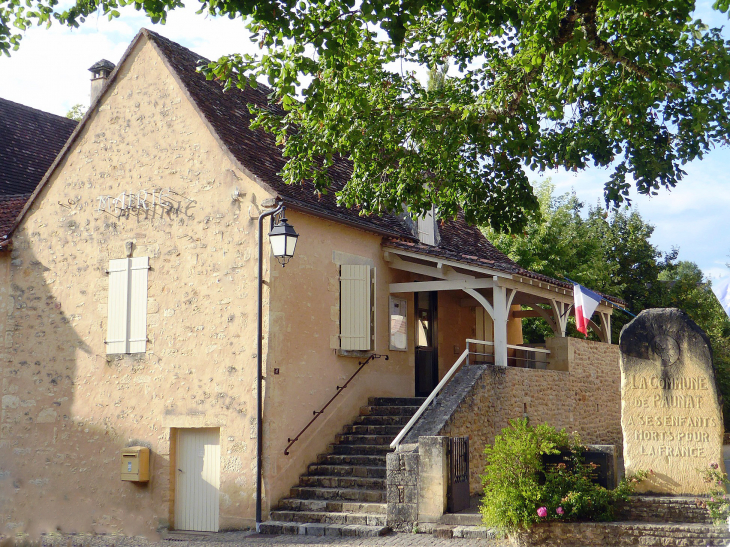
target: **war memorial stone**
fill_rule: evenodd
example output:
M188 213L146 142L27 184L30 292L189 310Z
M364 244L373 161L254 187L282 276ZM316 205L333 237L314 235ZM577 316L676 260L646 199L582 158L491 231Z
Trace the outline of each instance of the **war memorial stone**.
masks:
M683 312L677 309L652 309L644 311L622 329L619 345L621 352L622 425L624 442L624 461L627 475L642 470L653 471L652 475L639 485L638 491L669 494L705 494L707 489L700 472L714 462L723 466L722 452L723 422L719 392L717 387L710 343L704 332Z

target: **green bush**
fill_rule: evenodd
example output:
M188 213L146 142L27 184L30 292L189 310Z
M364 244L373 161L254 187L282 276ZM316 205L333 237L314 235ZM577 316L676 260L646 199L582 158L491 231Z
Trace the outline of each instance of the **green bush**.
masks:
M717 463L711 463L709 468L699 470L703 477L704 482L708 484L708 493L707 497L696 500L697 505L707 509L711 518L716 525L725 524L729 522L730 512L730 497L726 493L730 484L727 473L722 472Z
M530 426L527 419L510 420L510 427L504 429L495 439L494 445L485 449L487 464L483 477L484 493L481 511L486 526L509 532L518 528L549 520L612 520L616 501L625 501L632 490L633 485L644 478L644 474L624 480L616 490L608 490L592 482L589 477L595 465L584 463L583 454L585 448L577 436L571 436L546 424ZM572 465L561 464L546 470L542 460L544 455L560 453L560 449L570 448Z

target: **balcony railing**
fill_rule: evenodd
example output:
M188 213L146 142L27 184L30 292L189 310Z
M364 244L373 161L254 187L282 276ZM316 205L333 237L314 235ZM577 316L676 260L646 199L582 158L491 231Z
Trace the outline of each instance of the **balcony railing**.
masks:
M418 421L421 416L457 372L463 364L494 364L494 350L490 353L485 350L494 346L494 342L466 339L466 348L443 378L426 399L417 411L389 446L395 450ZM533 357L513 356L508 357L508 366L519 366L523 368L537 368L538 357L545 364L550 353L547 349L507 344L507 348L527 354L532 353ZM522 364L512 365L510 361Z

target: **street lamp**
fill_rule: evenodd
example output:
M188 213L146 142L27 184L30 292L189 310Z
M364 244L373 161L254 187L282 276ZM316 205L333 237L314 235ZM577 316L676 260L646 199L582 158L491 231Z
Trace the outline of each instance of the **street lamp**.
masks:
M293 256L297 241L298 235L292 226L288 224L285 214L285 205L279 201L273 210L262 213L258 219L258 297L257 320L257 424L256 497L256 531L259 532L262 516L262 479L263 425L262 382L263 378L262 361L262 311L263 241L263 222L266 217L272 217L269 239L272 252L283 268ZM278 215L278 222L274 221Z
M283 215L285 211L281 210L282 218L273 227L269 234L269 238L273 254L283 267L287 264L294 254L297 241L298 235L294 229Z

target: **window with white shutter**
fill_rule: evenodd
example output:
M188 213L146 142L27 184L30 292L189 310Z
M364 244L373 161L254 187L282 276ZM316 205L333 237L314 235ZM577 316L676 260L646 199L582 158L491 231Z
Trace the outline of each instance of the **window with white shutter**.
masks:
M424 244L433 246L436 245L436 225L433 206L432 209L426 212L423 218L418 218L417 225L419 241Z
M367 351L374 350L375 326L374 301L375 293L375 269L367 265L340 265L340 349L344 350Z
M148 280L149 260L148 256L111 260L109 266L108 323L106 346L108 354L142 353L146 351L147 284Z

